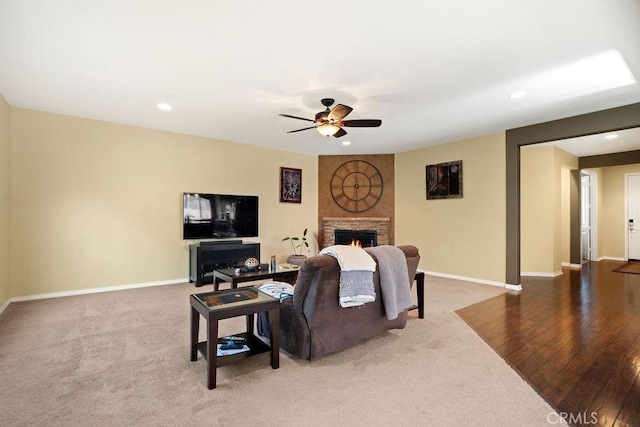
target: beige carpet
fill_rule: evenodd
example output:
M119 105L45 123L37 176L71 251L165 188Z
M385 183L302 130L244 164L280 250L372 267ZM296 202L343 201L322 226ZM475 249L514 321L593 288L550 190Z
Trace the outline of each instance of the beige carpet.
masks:
M412 318L405 329L389 332L357 347L313 362L295 359L281 352L280 370L271 370L267 353L218 369L218 389L207 390L205 360L189 362L189 294L210 290L186 284L139 289L11 304L0 317L0 426L46 425L61 426L143 425L178 426L254 426L299 425L410 426L418 425L449 426L542 426L559 418L550 416L552 409L498 356L452 311L503 292L500 288L426 276L427 319ZM221 321L221 334L237 332L243 329L243 318Z

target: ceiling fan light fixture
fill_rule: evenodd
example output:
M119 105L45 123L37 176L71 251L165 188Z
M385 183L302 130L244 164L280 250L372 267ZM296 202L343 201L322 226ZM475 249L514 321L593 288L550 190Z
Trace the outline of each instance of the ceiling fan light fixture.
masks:
M325 123L318 126L316 128L319 133L325 136L332 136L336 134L340 129L341 128L337 126L329 123Z
M329 111L320 111L322 112L318 112L315 116L315 120L317 123L321 123L329 121L328 117L329 113Z
M324 98L320 101L327 109L316 113L315 120L307 118L286 114L279 114L280 116L304 121L313 122L315 126L310 126L303 128L289 131L286 133L295 133L311 129L316 129L323 136L339 138L348 134L342 127L379 127L382 121L378 119L367 119L343 120L353 109L348 106L340 104L336 105L333 109L328 108L334 103L334 99Z

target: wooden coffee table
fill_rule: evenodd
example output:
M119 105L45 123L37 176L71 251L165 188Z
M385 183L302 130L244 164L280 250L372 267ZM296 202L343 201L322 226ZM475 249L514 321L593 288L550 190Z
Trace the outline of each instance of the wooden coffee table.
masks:
M241 269L232 269L234 268L215 270L213 271L214 281L214 291L218 291L220 282L227 282L231 284L231 288L234 289L238 287L238 283L269 279L276 279L276 280L294 284L300 267L294 267L284 268L279 266L275 271L268 270L244 271ZM238 274L235 270L239 270Z
M207 362L207 385L210 390L216 387L216 375L217 367L258 354L270 351L271 368L279 369L279 300L272 297L252 287L246 287L239 289L233 289L190 295L191 313L190 361L196 361L198 350ZM218 320L246 315L246 333L233 334L233 338L243 338L250 350L234 354L221 356L217 356L217 344L227 340L218 339ZM254 314L260 312L268 312L273 321L270 328L271 344L267 344L254 334ZM205 342L198 342L200 315L204 317L207 323L207 337Z

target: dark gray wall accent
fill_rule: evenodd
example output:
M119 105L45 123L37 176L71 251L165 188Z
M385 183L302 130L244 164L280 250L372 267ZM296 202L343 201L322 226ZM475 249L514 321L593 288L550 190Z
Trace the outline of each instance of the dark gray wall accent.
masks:
M509 132L507 130L506 143L506 208L506 284L519 285L521 269L520 268L521 248L520 243L520 179L520 145L509 142Z
M587 156L579 158L579 168L581 169L614 166L629 164L635 164L640 163L640 151L630 151L628 152L624 152L600 155L592 156Z
M640 127L640 103L629 105L524 127L506 130L506 209L506 284L520 285L520 154L520 147L545 142L631 128ZM571 228L573 235L573 224Z
M507 141L519 145L528 145L570 138L638 127L640 120L640 103L629 105L567 118L509 130L507 132Z

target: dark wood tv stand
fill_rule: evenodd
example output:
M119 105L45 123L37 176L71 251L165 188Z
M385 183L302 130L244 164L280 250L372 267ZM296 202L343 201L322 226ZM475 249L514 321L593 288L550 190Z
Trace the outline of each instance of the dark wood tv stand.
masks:
M260 260L260 243L256 243L250 242L244 243L240 240L230 240L226 241L203 242L189 245L189 281L193 283L198 287L208 284L212 284L214 278L213 271L217 269L236 267L243 265L246 259L252 257Z

